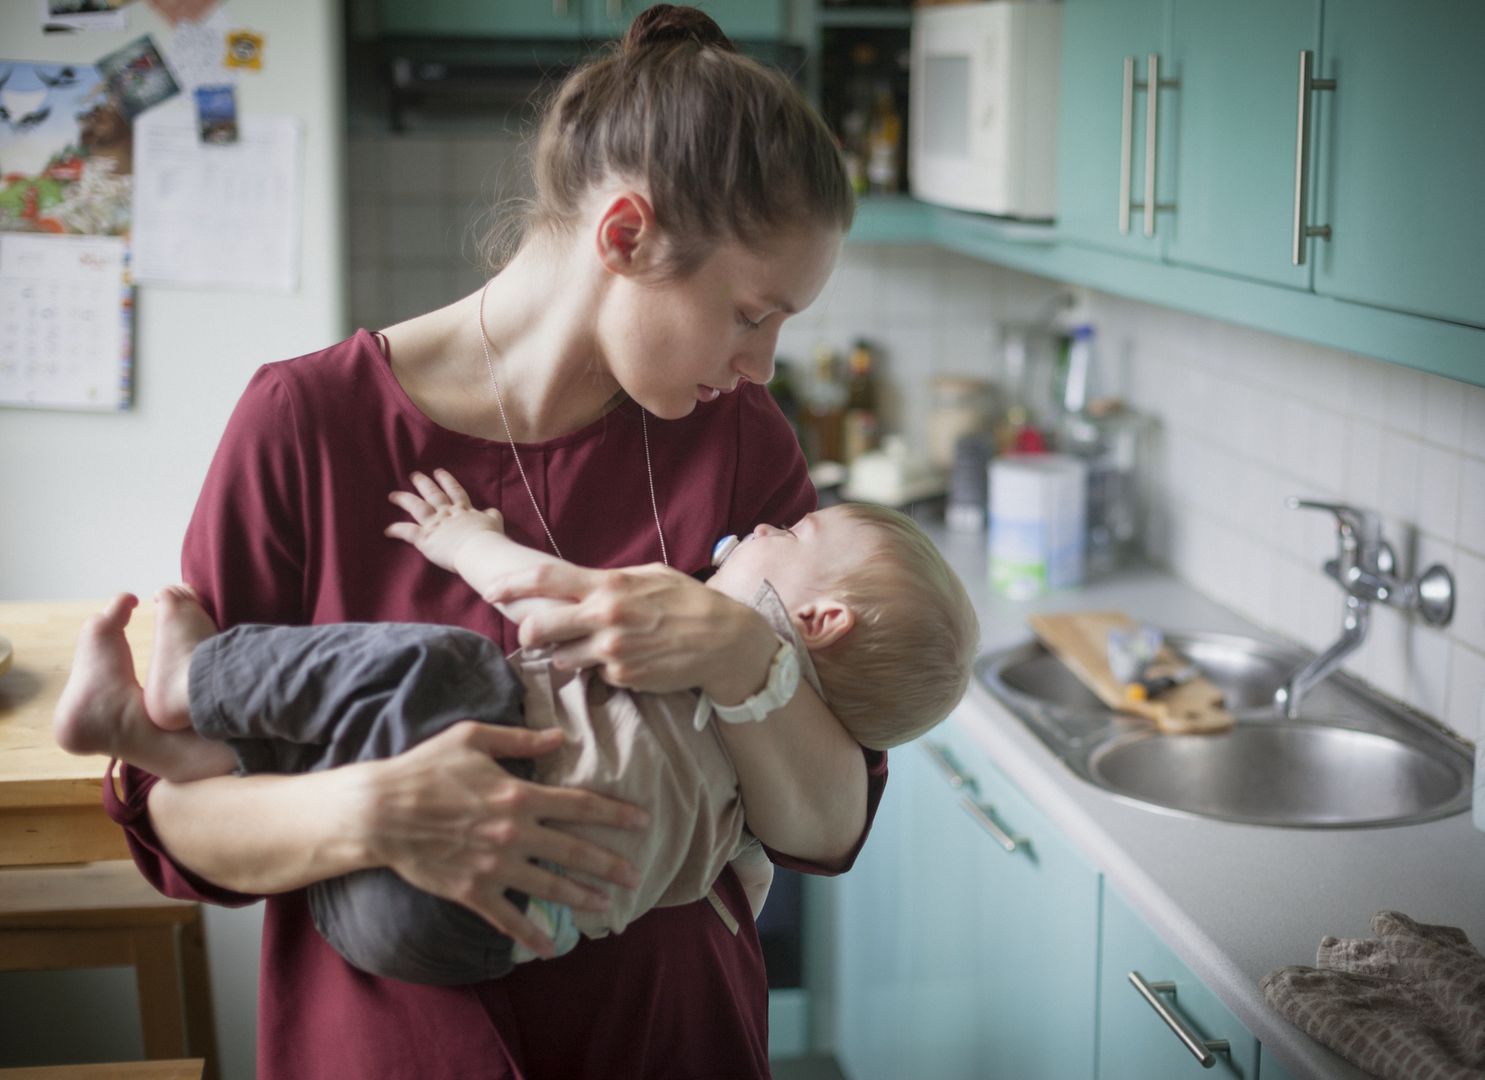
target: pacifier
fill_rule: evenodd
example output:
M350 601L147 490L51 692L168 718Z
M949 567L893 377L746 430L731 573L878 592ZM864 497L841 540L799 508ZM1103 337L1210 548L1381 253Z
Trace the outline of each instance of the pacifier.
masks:
M714 568L719 568L725 560L740 544L740 538L735 535L727 535L720 538L714 545L711 557L711 563Z

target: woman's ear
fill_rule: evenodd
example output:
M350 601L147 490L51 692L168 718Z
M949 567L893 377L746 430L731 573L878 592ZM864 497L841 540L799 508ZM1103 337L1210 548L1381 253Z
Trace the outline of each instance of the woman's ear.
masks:
M616 274L629 275L642 267L653 251L657 234L653 209L643 195L627 189L614 196L600 215L595 239L600 259L609 271Z
M794 612L794 620L806 647L811 650L828 647L845 637L855 625L855 613L841 601L829 598L812 601L802 606Z

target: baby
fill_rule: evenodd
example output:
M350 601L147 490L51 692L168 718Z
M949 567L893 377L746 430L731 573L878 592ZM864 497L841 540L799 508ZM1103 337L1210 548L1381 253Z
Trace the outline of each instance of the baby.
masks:
M745 827L738 775L714 724L763 718L756 707L716 705L697 692L639 693L606 685L592 671L560 672L541 651L520 650L507 659L489 639L461 628L421 624L239 625L220 634L188 586L173 586L158 593L156 640L144 687L139 686L124 630L137 599L122 594L85 628L54 721L58 743L73 754L110 754L176 782L235 772L304 772L397 754L464 720L564 729L563 747L534 761L502 763L537 782L584 788L646 807L653 824L641 832L566 826L626 857L641 873L638 887L623 891L593 880L611 899L607 910L595 914L536 899L526 900L526 915L550 936L560 956L580 938L619 932L650 907L683 904L705 897L727 862L734 862L756 915L771 879L771 865ZM921 529L897 511L849 503L810 514L790 528L759 526L747 539L720 541L709 585L763 613L780 638L769 683L787 699L803 676L861 745L882 750L912 739L940 721L963 695L979 627L964 588ZM448 986L492 978L535 956L467 908L419 890L383 867L330 879L308 888L316 927L350 964L375 975ZM450 473L412 476L417 491L390 495L411 517L385 529L486 596L502 575L555 558L508 539L496 510L477 510ZM549 600L524 600L500 608L516 622Z

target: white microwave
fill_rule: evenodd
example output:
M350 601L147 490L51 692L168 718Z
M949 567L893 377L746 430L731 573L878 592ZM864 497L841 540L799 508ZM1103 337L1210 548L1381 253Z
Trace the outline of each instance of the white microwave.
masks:
M912 194L921 200L956 208L1028 220L1050 220L1055 212L1056 140L1062 9L1054 0L991 0L916 8L913 13L910 67L909 177Z

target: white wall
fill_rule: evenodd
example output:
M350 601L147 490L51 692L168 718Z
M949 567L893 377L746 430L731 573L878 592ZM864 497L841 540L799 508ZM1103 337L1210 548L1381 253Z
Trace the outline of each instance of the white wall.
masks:
M146 287L137 290L134 407L114 416L0 407L0 599L99 597L124 588L147 592L177 577L180 538L225 418L252 371L261 363L300 354L333 342L344 330L343 138L339 16L336 0L233 0L228 9L234 19L266 36L263 71L242 73L239 83L239 113L293 113L306 124L301 285L292 295ZM129 28L124 32L41 35L36 2L14 0L0 6L0 51L6 58L89 62L147 31L165 41L170 30L143 2L128 5ZM190 110L179 97L158 108Z
M222 426L247 379L258 365L329 345L345 333L343 129L340 5L336 0L233 0L226 8L235 22L266 36L263 71L242 73L238 87L240 114L295 113L305 124L301 281L297 292L282 295L150 287L137 290L134 407L112 416L0 407L0 600L102 597L125 588L145 595L178 577L180 539ZM116 1019L135 1006L130 979L116 972L0 976L0 1064L124 1059L138 1054L138 1032ZM242 911L208 911L208 946L225 1080L252 1077L259 909ZM36 0L0 2L0 55L7 59L87 63L146 32L166 41L171 30L141 1L127 6L127 31L42 35ZM190 110L179 98L158 108Z

